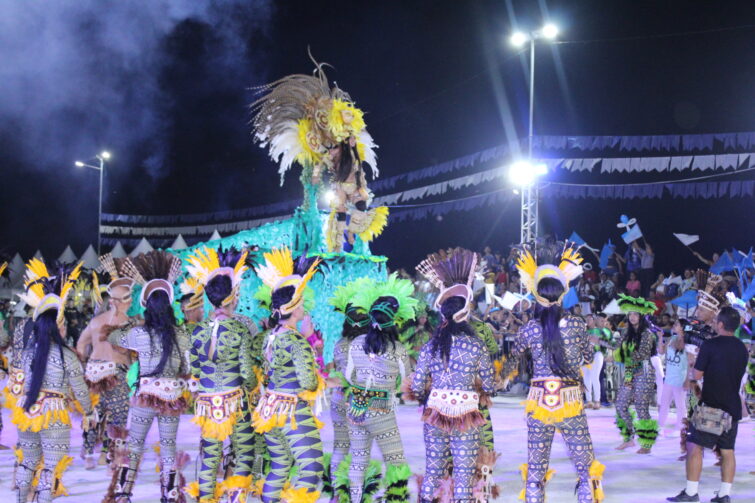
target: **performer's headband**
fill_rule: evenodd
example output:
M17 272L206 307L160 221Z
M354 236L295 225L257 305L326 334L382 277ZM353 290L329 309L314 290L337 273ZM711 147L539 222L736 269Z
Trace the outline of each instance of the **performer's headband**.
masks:
M378 328L382 329L388 328L395 325L395 317L398 311L394 309L389 302L381 302L373 305L370 310L370 318L372 321L373 326L380 327ZM385 322L381 323L376 320L373 314L377 312L382 313L388 316L389 320Z
M140 303L142 307L146 307L146 303L149 297L154 293L158 291L163 291L168 295L170 303L173 303L174 299L174 295L173 286L167 280L161 279L154 279L147 282L143 288L140 297Z
M129 300L131 296L135 282L134 280L128 277L123 277L115 280L108 284L107 288L107 292L111 299L116 300L121 302L125 302ZM128 291L121 296L114 295L114 290L119 287L125 287Z
M464 307L453 315L453 318L458 324L468 319L471 308L471 302L473 298L473 291L468 285L459 283L442 290L436 299L434 305L435 309L440 310L441 305L448 299L452 297L462 297L465 301Z

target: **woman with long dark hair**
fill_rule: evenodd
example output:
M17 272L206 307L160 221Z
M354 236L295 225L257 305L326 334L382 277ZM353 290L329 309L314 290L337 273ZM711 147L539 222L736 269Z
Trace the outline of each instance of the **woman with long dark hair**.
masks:
M562 310L562 302L571 282L582 274L582 259L576 251L566 247L561 255L559 265L547 264L538 267L535 258L526 250L520 257L517 266L527 290L534 295L537 304L534 318L520 329L509 359L503 364L504 383L515 370L519 359L525 351L529 351L533 361L533 376L525 408L528 431L528 463L521 468L525 487L519 497L529 503L542 503L545 498L545 487L552 473L548 468L552 442L556 430L560 431L578 475L576 494L580 503L603 501L604 496L601 482L604 466L595 459L584 409L580 368L592 361L593 349L586 332L586 325L581 317L573 316Z
M26 502L38 464L43 460L44 466L40 473L33 500L46 503L66 491L61 481L62 474L73 459L69 455L71 421L68 408L70 390L85 412L84 429L88 430L96 421L81 365L74 351L66 345L64 310L66 302L80 271L81 264L72 269L62 266L58 267L55 275L50 274L42 260L33 259L27 266L25 286L28 290L20 297L34 310L31 318L24 322L23 329L26 341L17 361L23 390L13 408L12 421L18 428L18 441L22 454L17 464L14 483L17 493L17 502Z
M634 437L636 433L640 444L639 454L649 454L658 434L658 422L650 417L649 407L654 393L655 372L650 359L655 354L656 338L650 329L644 316L653 313L657 306L651 301L619 294L619 306L623 312L627 314L628 324L622 335L620 346L614 352L614 360L624 364L624 379L619 389L616 401L616 423L624 441L616 449L621 450L634 446ZM628 408L634 404L634 413Z
M180 337L173 309L174 294L173 285L180 273L181 263L179 258L163 251L153 251L125 261L124 274L142 285L140 304L144 309L144 325L133 328L121 337L119 345L132 351L138 360L138 376L135 383L129 418L128 449L115 453L115 471L103 503L129 503L131 496L146 437L155 419L157 419L160 441L161 503L173 503L179 501L180 489L183 485L176 449L176 438L180 415L187 406L187 380L189 370L185 355L189 345L184 337Z
M301 267L297 271L289 249L285 248L264 254L265 264L256 269L257 275L271 291L269 331L265 345L267 386L253 414L253 425L256 432L264 434L270 456L271 464L263 485L261 498L264 503L276 503L280 501L314 503L319 496L318 486L323 476L323 452L319 429L323 426L316 416L321 405L320 399L324 398L325 384L316 366L313 349L298 329L298 325L305 317L304 292L308 282L316 272L319 261L299 261ZM284 490L294 464L297 468L296 479Z
M383 482L385 490L385 502L408 502L408 482L411 472L406 460L395 416L395 398L399 379L404 380L410 371L410 365L406 349L399 341L397 325L414 318L417 301L411 297L414 289L411 281L398 278L394 272L385 282L374 283L358 292L352 303L357 308L368 314L370 326L368 332L355 338L349 348L345 376L350 386L348 416L352 459L349 471L351 502L361 501L364 492L365 473L369 465L372 442L377 442L387 466Z
M475 475L478 464L487 466L490 474L493 470L486 452L480 459L481 445L481 429L487 421L480 409L481 395L490 396L495 392L494 373L489 352L482 339L468 322L473 293L471 287L478 258L473 252L457 248L445 259L432 254L416 268L441 291L435 304L441 315L441 323L430 340L421 350L415 371L410 383L412 394L424 405L423 422L426 457L426 473L420 489L420 502L433 502L442 479L452 472L453 486L453 502L487 501L493 490L487 477L475 492Z
M370 323L368 315L353 305L352 300L355 295L364 288L369 286L373 281L368 278L359 278L337 289L330 301L335 311L343 314L344 318L341 337L335 344L332 363L332 369L329 374L330 378L339 378L342 385L334 387L331 395L330 414L334 432L333 441L333 452L331 456L329 468L326 466L326 483L330 481L330 488L336 500L342 494L348 497L349 485L336 483L336 475L339 470L339 466L349 453L350 444L347 415L348 405L346 398L348 384L344 375L347 366L349 349L354 339L368 331ZM348 474L348 465L344 468Z

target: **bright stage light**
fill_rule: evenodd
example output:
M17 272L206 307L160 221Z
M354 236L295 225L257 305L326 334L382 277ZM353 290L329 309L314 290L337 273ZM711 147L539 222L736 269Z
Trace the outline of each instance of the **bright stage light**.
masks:
M528 161L518 161L512 164L509 169L509 180L516 186L521 187L525 187L533 184L536 178L547 173L547 168L545 164L540 164L534 165Z
M541 31L543 36L548 39L553 39L557 36L559 31L557 26L552 23L548 23L543 27Z
M109 160L111 156L111 155L108 151L104 151L99 155L105 160Z
M78 167L84 167L84 163L80 161L75 161L75 166Z
M510 41L514 46L519 47L523 46L529 39L529 38L525 33L521 32L516 32L511 36Z
M335 192L332 190L327 190L323 195L323 199L326 204L329 205L332 203L336 196Z

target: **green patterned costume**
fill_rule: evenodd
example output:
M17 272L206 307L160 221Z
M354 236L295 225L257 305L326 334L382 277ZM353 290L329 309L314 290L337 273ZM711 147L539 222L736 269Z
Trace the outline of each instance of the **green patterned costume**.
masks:
M322 426L313 409L318 396L324 388L324 382L318 377L312 347L299 332L284 326L279 326L269 332L265 347L265 353L268 363L268 386L253 414L255 431L264 434L271 460L270 470L267 474L262 492L262 502L279 502L284 485L289 481L288 498L295 499L294 495L303 494L314 495L323 475L323 451L319 431ZM288 481L293 465L297 470L295 479Z
M499 351L499 347L492 329L488 324L481 320L470 318L470 324L475 330L487 349L491 361L494 361ZM485 424L480 429L481 446L485 447L490 451L494 451L494 435L489 407L490 405L487 400L481 400L479 408L485 420Z
M201 433L198 481L198 495L200 501L215 501L217 471L222 457L224 440L229 438L235 458L232 476L227 478L222 487L222 493L234 493L244 492L251 486L253 472L258 478L261 473L254 473L255 451L254 434L251 424L250 396L258 385L252 355L252 337L248 328L238 320L230 318L203 321L195 328L191 342L190 359L192 378L198 381L198 392L195 403L195 417L193 421L201 427Z

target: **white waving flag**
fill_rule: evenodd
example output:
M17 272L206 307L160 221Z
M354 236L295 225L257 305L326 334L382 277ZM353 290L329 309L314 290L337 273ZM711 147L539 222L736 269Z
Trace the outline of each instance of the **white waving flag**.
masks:
M688 246L696 242L700 239L699 235L691 235L680 233L674 233L675 237L680 240L680 242L686 246Z

